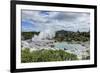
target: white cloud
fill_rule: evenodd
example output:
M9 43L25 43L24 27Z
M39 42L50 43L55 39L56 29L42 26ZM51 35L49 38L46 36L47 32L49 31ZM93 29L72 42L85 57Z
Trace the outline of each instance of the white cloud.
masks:
M27 20L25 21L30 20L36 23L34 24L38 26L36 27L35 28L36 29L39 31L43 31L48 29L51 30L55 31L60 30L76 31L78 30L81 31L89 31L90 27L90 14L89 13L85 13L73 12L57 12L43 11L38 11L26 10L22 10L22 20ZM34 29L34 27L32 27L33 29Z

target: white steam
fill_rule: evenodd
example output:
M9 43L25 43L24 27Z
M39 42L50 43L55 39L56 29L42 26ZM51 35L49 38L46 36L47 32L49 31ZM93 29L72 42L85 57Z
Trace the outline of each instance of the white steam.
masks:
M52 30L49 29L45 30L39 33L39 35L34 35L34 37L32 37L32 41L33 41L36 40L34 41L38 40L40 41L41 40L49 40L53 38L54 36L55 38L55 32Z

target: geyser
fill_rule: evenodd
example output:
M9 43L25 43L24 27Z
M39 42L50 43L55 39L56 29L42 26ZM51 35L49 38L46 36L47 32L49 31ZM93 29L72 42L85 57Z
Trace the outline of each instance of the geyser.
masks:
M48 30L41 31L39 35L34 35L34 37L32 37L32 41L36 41L39 40L37 41L46 40L52 40L53 37L55 37L55 32L51 30L48 29Z

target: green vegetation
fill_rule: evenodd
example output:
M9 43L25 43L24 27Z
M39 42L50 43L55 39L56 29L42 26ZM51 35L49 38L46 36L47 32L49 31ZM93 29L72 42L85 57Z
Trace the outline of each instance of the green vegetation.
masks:
M85 42L90 40L90 32L81 32L77 31L77 32L68 31L60 30L62 31L57 31L54 39L57 41L68 41L66 42L78 41Z
M31 39L34 35L38 35L40 33L38 32L22 32L21 35L23 36L22 39L23 40Z
M78 60L77 55L75 55L71 53L66 52L63 50L47 50L43 49L41 50L37 50L30 52L31 51L27 48L23 50L21 50L21 61L22 63L33 62L44 62L57 61L65 61L74 60Z
M61 31L57 31L54 38L52 38L56 41L60 41L58 42L63 41L71 42L74 41L78 41L85 42L90 40L90 32L78 32L80 31L75 32L62 30ZM21 36L22 34L22 40L24 40L31 39L34 35L38 35L40 32L22 32Z

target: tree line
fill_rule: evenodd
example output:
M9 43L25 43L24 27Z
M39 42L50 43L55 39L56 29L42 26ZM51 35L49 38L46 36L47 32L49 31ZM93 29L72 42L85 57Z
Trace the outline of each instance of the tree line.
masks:
M90 39L90 32L81 32L77 31L77 32L68 31L60 30L62 31L57 31L55 35L55 40L58 41L70 41L68 42L75 41L82 41L83 42L91 40Z
M78 32L80 31L75 32L62 30L60 31L56 31L55 36L53 39L57 41L65 41L69 42L74 41L82 41L83 42L91 40L90 39L90 32L89 31L87 32ZM20 39L24 40L31 39L33 37L35 36L33 35L39 35L40 32L22 32L21 34L22 38Z

